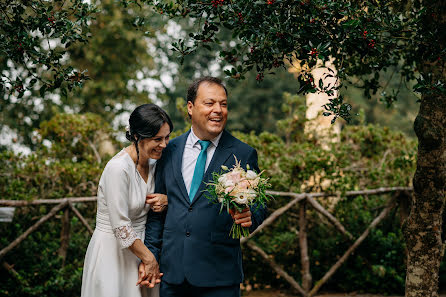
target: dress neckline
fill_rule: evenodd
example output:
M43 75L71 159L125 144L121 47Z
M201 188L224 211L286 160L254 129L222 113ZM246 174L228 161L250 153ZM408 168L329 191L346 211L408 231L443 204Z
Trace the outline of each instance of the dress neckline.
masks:
M150 167L150 158L148 162L149 164L149 171L147 181L147 183L141 175L139 171L136 167L136 165L129 153L124 149L121 150L127 155L136 171L141 180L143 181L147 188L149 182L151 171L152 171Z

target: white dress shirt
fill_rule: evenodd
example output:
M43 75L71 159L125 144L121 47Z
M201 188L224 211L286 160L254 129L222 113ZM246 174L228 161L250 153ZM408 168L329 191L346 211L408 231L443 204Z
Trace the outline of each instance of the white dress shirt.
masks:
M191 131L188 136L185 146L183 154L182 163L182 174L183 178L188 194L189 194L192 181L197 159L201 151L201 146L198 141L199 139L194 133L191 127ZM210 141L211 143L207 149L207 156L205 168L205 173L211 161L217 147L222 134L222 131L218 136L211 140Z

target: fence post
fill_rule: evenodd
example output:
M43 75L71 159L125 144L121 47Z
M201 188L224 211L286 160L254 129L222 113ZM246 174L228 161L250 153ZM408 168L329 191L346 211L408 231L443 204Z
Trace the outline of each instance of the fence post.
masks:
M306 231L307 223L306 213L307 199L300 201L299 210L299 242L300 248L301 262L302 286L303 290L307 293L311 290L312 277L310 271L310 264L308 252L307 229Z
M0 253L0 259L2 259L5 255L7 253L22 242L26 237L38 228L38 227L49 219L62 209L67 206L67 200L60 202L57 206L53 207L49 213L41 218L37 222L18 237L6 247L1 250Z
M67 255L67 250L69 245L70 233L70 209L67 204L67 207L65 207L64 212L62 218L62 226L60 236L60 247L58 251L58 255L63 258L62 259L62 267L64 266L66 257Z

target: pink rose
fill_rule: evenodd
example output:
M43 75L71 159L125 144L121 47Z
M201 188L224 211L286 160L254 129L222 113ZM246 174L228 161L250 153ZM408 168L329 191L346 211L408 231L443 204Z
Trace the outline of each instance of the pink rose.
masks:
M237 185L237 187L239 187L241 189L248 189L250 187L250 183L249 181L245 179L245 180L240 181Z
M236 184L240 181L242 177L241 176L241 172L238 170L233 170L233 171L226 174L226 178L231 181L235 184Z
M230 193L234 188L234 186L230 186L226 188L225 191L226 194Z

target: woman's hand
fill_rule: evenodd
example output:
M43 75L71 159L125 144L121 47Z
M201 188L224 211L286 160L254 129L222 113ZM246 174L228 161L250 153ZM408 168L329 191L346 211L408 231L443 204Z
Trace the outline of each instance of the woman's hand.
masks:
M162 212L166 208L168 204L168 200L166 195L162 194L155 193L151 194L148 194L146 197L146 204L150 204L151 205L151 209L156 212Z
M156 266L154 263L146 263L142 262L139 264L138 271L138 281L136 285L139 285L143 287L152 288L157 284L161 282L161 278L163 275L163 273L159 273L159 269L155 259Z

